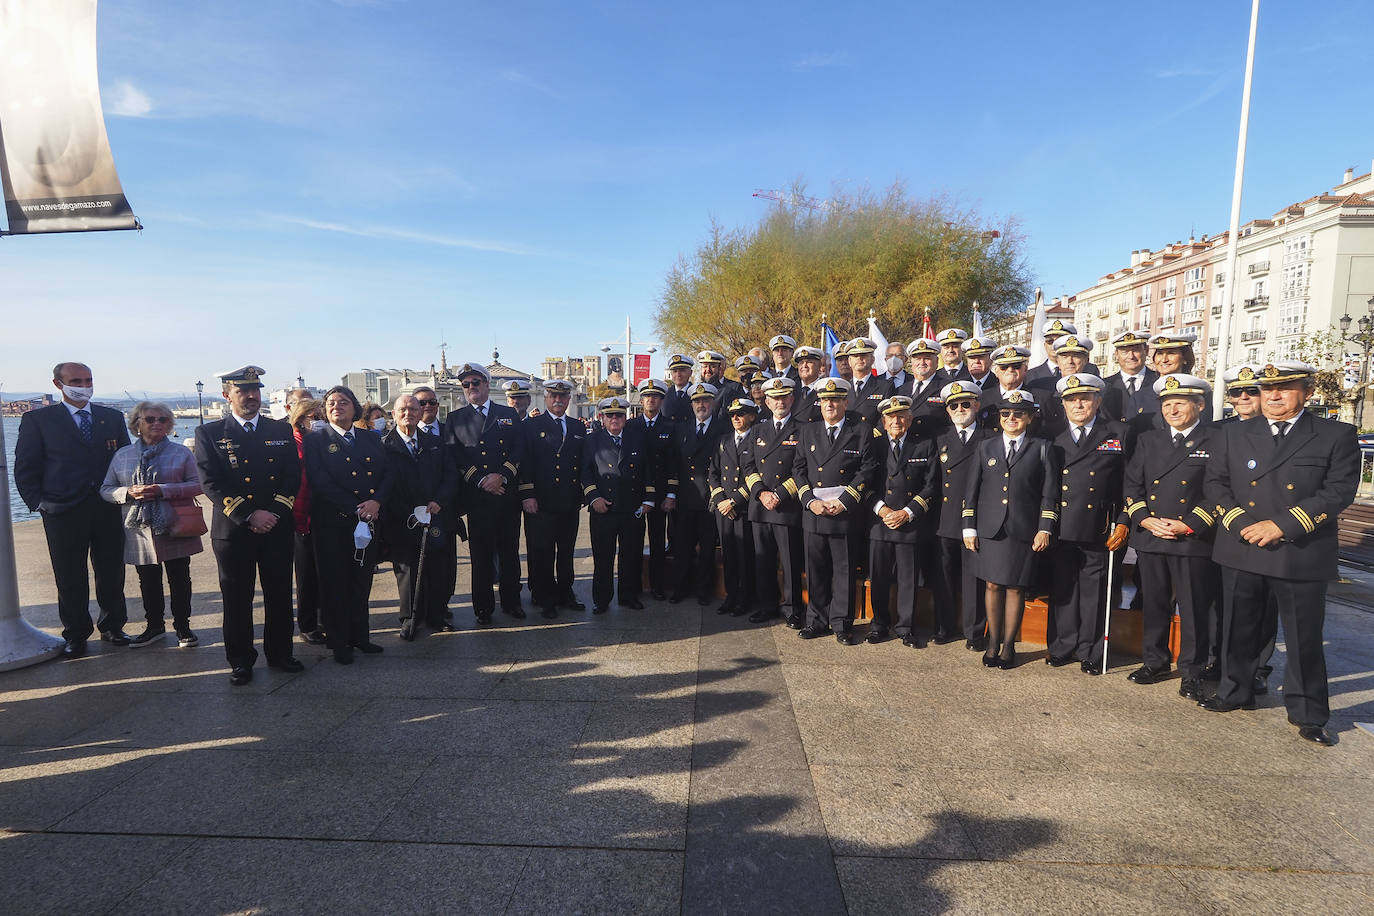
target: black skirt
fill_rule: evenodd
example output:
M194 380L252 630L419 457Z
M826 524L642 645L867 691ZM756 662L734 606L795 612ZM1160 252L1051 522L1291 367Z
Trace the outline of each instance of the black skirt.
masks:
M1028 588L1032 583L1038 555L1032 550L1032 542L999 535L991 539L980 534L978 540L979 549L975 555L975 573L977 577L991 583L1011 588Z

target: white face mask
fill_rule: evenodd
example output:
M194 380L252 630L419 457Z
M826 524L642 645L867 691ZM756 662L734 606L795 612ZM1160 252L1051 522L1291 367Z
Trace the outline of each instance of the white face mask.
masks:
M89 402L93 395L93 387L77 387L64 385L62 389L64 396L69 400L76 403L84 403Z
M420 525L429 525L431 522L431 514L426 506L416 506L412 514L415 520Z
M896 355L887 358L886 365L889 374L894 375L898 374L902 369L904 364L902 358Z
M326 429L329 425L326 420L316 419L311 422L311 430L317 432Z
M371 529L368 523L360 520L356 526L353 538L356 550L366 550L372 539Z
M387 420L384 418L377 418L372 421L372 428L376 431L385 431L387 424Z

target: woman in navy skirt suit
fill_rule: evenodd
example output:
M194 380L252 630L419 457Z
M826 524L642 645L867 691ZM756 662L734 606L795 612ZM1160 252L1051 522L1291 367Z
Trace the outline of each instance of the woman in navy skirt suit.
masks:
M1060 467L1050 441L1028 435L1039 409L1031 393L1021 390L1008 391L999 404L1001 433L980 442L963 502L963 533L965 545L975 554L976 575L986 583L988 642L983 662L986 667L1009 669L1015 666L1015 636L1019 629L1038 554L1046 550L1057 527Z

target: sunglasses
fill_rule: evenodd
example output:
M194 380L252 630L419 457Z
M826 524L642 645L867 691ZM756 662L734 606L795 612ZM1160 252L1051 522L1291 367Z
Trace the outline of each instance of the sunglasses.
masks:
M1001 410L999 413L1000 418L1004 419L1019 418L1024 418L1029 417L1029 412L1018 410Z
M438 399L417 399L418 404L423 407L427 407L438 406Z
M461 387L465 389L476 389L487 383L483 381L477 380L467 381L461 383Z
M1241 388L1234 388L1230 389L1230 394L1234 397L1239 397L1243 396L1250 397L1258 397L1261 392L1259 387L1243 387Z
M173 422L172 418L168 417L158 417L146 416L141 418L144 423L165 423L169 424Z
M974 405L969 401L963 401L947 405L949 410L957 411L972 410Z

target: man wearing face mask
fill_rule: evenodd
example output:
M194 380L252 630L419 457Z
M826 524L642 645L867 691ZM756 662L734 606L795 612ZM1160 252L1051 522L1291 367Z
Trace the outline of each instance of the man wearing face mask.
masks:
M905 370L904 345L897 341L888 343L884 356L883 376L891 383L893 392L899 392L906 384L910 376Z
M301 470L290 424L261 415L262 368L250 365L218 375L231 410L227 417L197 427L195 452L203 490L212 503L211 539L218 566L223 608L223 635L232 686L248 684L258 655L254 647L253 604L256 583L260 581L263 600L263 649L269 667L289 672L303 671L303 665L292 656L293 607L291 594L294 547L294 506Z
M63 625L63 659L84 656L89 636L98 627L101 640L116 645L128 645L131 639L122 631L128 617L124 594L124 531L119 507L101 499L98 492L114 453L131 442L121 412L89 403L94 390L91 369L82 363L64 362L54 367L53 386L62 392L62 403L24 413L15 446L14 483L28 509L41 513L58 594L58 612ZM94 573L99 616L93 627L89 612L88 555Z

